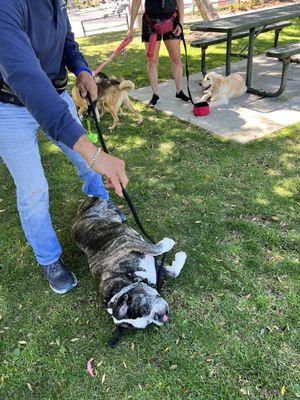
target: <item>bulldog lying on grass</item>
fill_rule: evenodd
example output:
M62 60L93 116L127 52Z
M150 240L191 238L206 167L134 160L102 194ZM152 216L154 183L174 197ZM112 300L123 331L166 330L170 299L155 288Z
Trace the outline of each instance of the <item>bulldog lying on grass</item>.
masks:
M150 244L144 241L138 233L127 225L122 223L119 214L108 207L108 202L92 197L86 199L79 208L76 220L73 229L73 238L81 250L86 254L91 272L99 284L99 288L104 301L104 305L116 324L123 327L144 328L151 323L161 326L168 320L169 307L166 301L160 296L155 288L156 284L156 273L154 256L160 255L172 249L175 243L172 239L165 238L156 244ZM177 252L172 265L164 267L164 274L174 278L178 276L186 261L186 252Z

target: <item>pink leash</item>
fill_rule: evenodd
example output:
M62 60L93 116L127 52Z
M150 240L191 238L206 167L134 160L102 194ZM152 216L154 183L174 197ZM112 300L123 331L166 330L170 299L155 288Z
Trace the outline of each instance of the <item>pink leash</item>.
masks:
M119 55L132 40L133 39L125 38L119 45L115 51L109 56L107 60L101 63L94 72L96 74L100 72L101 72L108 62L110 62L115 56Z

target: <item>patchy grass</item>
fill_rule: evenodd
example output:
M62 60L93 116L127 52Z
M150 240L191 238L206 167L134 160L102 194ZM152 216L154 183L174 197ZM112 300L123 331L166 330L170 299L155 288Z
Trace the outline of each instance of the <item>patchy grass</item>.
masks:
M112 152L126 160L130 181L129 190L149 231L158 239L167 235L176 239L178 249L188 251L188 261L180 277L164 284L163 293L171 308L170 323L161 329L151 328L129 333L114 351L106 346L113 329L112 321L102 308L96 285L90 275L85 258L70 239L70 230L81 194L80 184L69 162L44 137L39 137L43 162L50 187L52 218L64 251L64 259L79 277L79 287L70 294L61 297L51 294L24 239L16 210L13 181L4 165L0 164L0 240L1 296L0 300L1 366L1 398L10 400L37 399L89 400L96 399L199 399L203 400L264 399L295 399L300 397L299 371L299 247L300 182L299 178L300 124L292 126L266 138L244 146L220 140L192 126L136 103L146 122L138 128L131 117L122 117L123 124L107 139ZM136 38L126 57L111 63L109 72L131 78L142 87L146 82L144 50ZM122 35L105 35L81 39L82 48L93 66L110 53ZM209 67L222 63L223 46L212 48ZM170 77L168 60L162 53L160 74L163 80ZM91 378L86 373L86 362L93 356L97 377ZM288 41L296 38L297 25L288 29L283 39ZM257 51L262 52L271 36L267 34L257 42ZM192 71L198 70L197 52L191 52ZM104 132L111 120L108 116L104 123ZM133 225L132 219L127 211L129 222Z

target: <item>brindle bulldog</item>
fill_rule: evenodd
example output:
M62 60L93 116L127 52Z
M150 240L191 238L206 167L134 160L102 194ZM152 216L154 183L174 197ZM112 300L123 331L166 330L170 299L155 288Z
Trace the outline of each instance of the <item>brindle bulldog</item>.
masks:
M126 327L144 328L152 322L161 327L168 319L169 307L166 301L160 296L155 288L156 284L156 274L154 257L162 254L172 249L175 243L172 239L165 238L156 244L150 244L144 241L138 233L126 224L122 224L119 214L109 208L107 202L96 198L87 198L79 208L76 220L73 229L73 238L81 250L86 254L92 275L97 280L107 312L112 315L115 324ZM177 252L172 265L164 267L164 274L174 278L178 276L186 261L186 252Z

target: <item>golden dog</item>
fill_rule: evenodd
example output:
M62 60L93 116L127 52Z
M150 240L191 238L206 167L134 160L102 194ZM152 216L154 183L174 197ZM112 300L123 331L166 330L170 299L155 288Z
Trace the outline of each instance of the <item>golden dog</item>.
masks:
M226 77L223 76L214 72L207 73L202 81L202 86L204 90L203 95L200 101L208 101L210 105L214 107L228 104L230 99L237 98L241 96L245 93L247 89L244 78L238 73L234 73Z
M96 105L96 111L98 122L101 116L102 116L107 112L111 114L113 118L113 124L108 128L112 130L120 123L118 116L119 112L121 113L121 107L122 105L129 109L138 119L138 125L143 122L142 116L134 109L126 92L134 89L134 83L128 80L118 80L114 78L109 78L105 73L97 73L94 78L98 88L98 97ZM81 119L83 115L88 109L88 103L87 99L83 98L77 85L75 85L72 90L72 97L74 102L78 108L78 114ZM99 110L101 114L99 114Z

